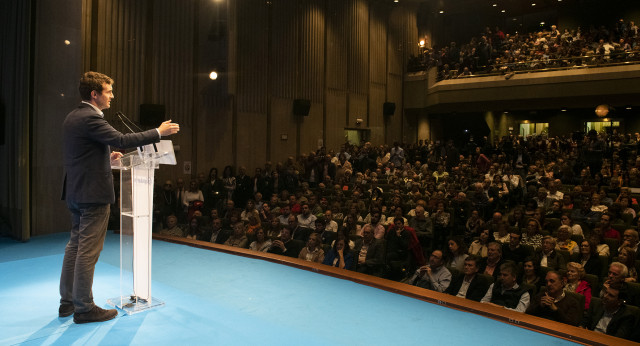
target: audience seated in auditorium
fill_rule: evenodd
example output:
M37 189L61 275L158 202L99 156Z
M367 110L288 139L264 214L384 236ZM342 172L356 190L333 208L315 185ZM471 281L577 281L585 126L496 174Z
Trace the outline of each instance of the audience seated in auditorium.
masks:
M267 252L272 245L272 241L268 238L266 237L265 232L262 228L259 228L255 230L255 240L249 245L249 249L256 251L263 252Z
M384 272L385 255L382 240L374 239L373 230L369 225L362 228L362 238L360 238L355 242L354 251L354 257L356 260L356 270L359 272L376 276L382 276Z
M312 233L309 237L306 246L302 248L299 254L298 258L311 262L322 263L325 257L324 252L322 245L321 239L317 233Z
M183 231L178 225L178 220L176 216L172 215L171 215L167 217L166 225L167 223L167 228L161 230L160 233L162 235L167 235L171 236L182 237L183 235Z
M570 262L567 264L566 279L566 284L563 290L570 292L574 292L583 295L585 298L585 310L588 309L591 301L592 292L592 288L588 282L584 279L585 273L584 269L581 264L574 262Z

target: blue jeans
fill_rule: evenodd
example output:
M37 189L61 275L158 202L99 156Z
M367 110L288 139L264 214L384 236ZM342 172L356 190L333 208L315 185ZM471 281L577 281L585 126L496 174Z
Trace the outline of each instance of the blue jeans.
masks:
M66 246L60 282L61 304L74 304L75 313L82 313L89 312L95 305L93 301L92 288L95 267L104 244L110 211L110 204L78 203L68 202L67 204L72 216L72 227L70 233L70 240Z

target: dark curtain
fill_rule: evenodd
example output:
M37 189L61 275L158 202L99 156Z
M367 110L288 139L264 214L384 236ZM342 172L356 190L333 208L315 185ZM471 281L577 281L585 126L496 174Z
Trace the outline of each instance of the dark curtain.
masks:
M30 120L29 97L30 65L31 57L30 50L31 20L31 1L15 0L1 0L0 5L0 71L0 130L0 198L0 234L24 241L28 240L30 235L30 203L29 193L30 154L29 126Z

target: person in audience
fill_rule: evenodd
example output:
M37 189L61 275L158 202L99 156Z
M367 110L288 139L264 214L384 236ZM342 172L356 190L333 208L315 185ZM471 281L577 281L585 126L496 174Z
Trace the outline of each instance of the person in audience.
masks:
M600 226L605 238L611 238L616 239L621 242L621 237L619 231L611 227L611 225L612 215L608 213L601 215L600 222Z
M233 227L233 234L225 241L224 245L242 248L246 248L248 244L248 239L245 233L246 232L244 223L240 222L236 222Z
M273 241L271 247L267 252L286 256L290 257L297 258L304 245L301 241L291 238L291 231L288 225L281 230L279 239Z
M288 226L291 231L291 236L292 238L300 241L304 244L307 240L312 231L311 229L301 227L298 223L298 219L294 214L290 214L288 218Z
M555 271L549 271L545 278L546 286L546 290L539 292L531 301L531 303L525 313L551 320L576 326L580 323L582 307L577 299L571 295L565 294L564 288L565 284L562 275Z
M499 222L496 227L497 227L497 231L493 233L493 240L501 244L508 244L510 235L509 228L508 224L505 222Z
M300 252L298 258L308 261L312 262L321 263L324 259L324 251L322 247L322 243L320 238L317 233L312 233L309 237L307 244Z
M311 211L310 207L308 203L302 203L301 206L301 210L302 210L301 214L297 215L297 220L300 227L311 229L313 230L315 227L315 222L317 218Z
M609 257L610 255L610 250L609 246L605 242L604 235L599 227L596 227L593 231L590 237L590 239L596 246L596 250L598 255L600 256L604 256Z
M600 277L602 272L602 262L597 252L596 245L595 243L589 240L583 240L580 244L580 251L578 259L579 263L583 266L584 269L587 274L591 274Z
M334 232L338 233L338 226L337 222L333 220L333 214L332 210L329 209L325 211L324 216L326 226L325 226L328 231Z
M628 272L627 276L625 279L626 282L638 282L638 271L636 263L636 251L629 247L624 247L619 250L618 256L618 262L619 262L627 266Z
M353 252L350 250L348 242L345 241L345 239L337 240L331 250L327 252L323 261L323 264L332 266L343 269L353 270L353 264L354 260L353 256Z
M569 213L565 213L560 217L561 223L564 226L569 226L571 229L571 235L576 235L584 238L583 230L581 226L578 224L574 224L570 214Z
M381 215L379 211L374 211L372 215L371 214L370 223L368 224L374 231L374 237L377 239L382 239L384 238L386 233L386 229L383 224L381 220Z
M480 234L479 238L473 241L470 246L468 250L469 255L475 255L483 258L487 257L487 253L488 249L487 246L489 242L490 238L489 231L488 229L484 229ZM519 235L518 237L518 243L519 241Z
M528 257L530 254L527 249L520 245L522 234L514 230L510 234L509 243L502 245L502 256L506 262L506 260L510 260L516 263L522 263L526 257Z
M201 239L203 235L203 229L200 224L201 222L201 218L195 216L190 219L189 223L189 227L185 230L184 235L187 239L197 240L201 240Z
M315 222L315 228L314 233L317 233L320 238L320 240L323 244L328 245L332 243L336 238L337 236L337 232L327 231L326 226L324 218L318 218Z
M439 292L443 292L450 286L452 274L444 265L443 252L439 250L434 250L431 254L428 264L417 269L412 280L419 279L414 285Z
M543 236L541 233L541 226L538 220L531 218L527 222L526 232L523 232L522 237L521 244L532 246L534 250L538 250L542 245Z
M628 277L629 272L627 267L625 264L618 262L612 262L609 266L609 268L606 279L602 284L603 288L600 292L601 299L605 293L605 289L614 284L619 283L624 283Z
M535 259L537 260L541 267L546 267L552 270L566 269L566 261L564 258L564 256L555 251L556 246L556 242L554 238L550 236L545 236L543 239L542 246L534 255Z
M627 289L625 285L621 283L617 283L604 289L604 294L601 300L594 300L584 317L581 325L585 328L601 333L625 339L629 339L633 335L635 324L636 314L629 309L625 301L628 299Z
M493 276L496 281L500 276L500 268L504 261L502 257L502 245L496 242L492 242L488 244L487 257L482 259L480 265L480 273L489 275Z
M574 292L583 295L585 298L585 311L588 309L591 301L592 293L592 289L589 283L584 279L585 271L581 264L574 262L569 262L567 265L566 280L566 284L564 290L568 292Z
M490 284L490 282L486 276L478 275L480 257L473 255L471 255L464 259L464 267L461 274L453 277L450 284L444 292L448 294L475 301L480 301L484 296Z
M566 251L573 255L579 253L579 247L575 241L570 238L571 230L569 226L563 225L558 228L556 242L556 250L561 250Z
M500 279L490 285L480 302L503 307L509 310L520 312L525 312L529 306L530 302L530 295L526 288L518 285L516 278L517 278L517 266L512 262L506 262L501 265L500 272Z
M532 257L527 257L523 262L523 272L521 282L522 284L526 284L534 287L536 292L544 285L544 281L541 275L539 263Z
M466 245L464 243L462 237L453 237L448 240L448 246L444 255L445 267L452 268L459 272L462 272L464 268L464 260L468 257Z
M255 202L252 200L248 200L246 203L246 208L242 212L240 217L242 222L249 222L249 217L252 216L256 218L254 219L260 220L260 214L258 210L257 210L255 206Z
M272 245L272 241L266 237L265 231L261 228L258 228L255 232L255 240L249 245L249 249L256 251L263 252L267 252Z
M636 230L632 229L628 229L624 231L623 236L623 240L618 250L618 253L624 247L630 248L629 249L634 252L637 252L638 248L639 238L638 233Z
M166 235L178 237L183 237L183 231L178 225L178 220L176 216L175 215L171 215L167 217L166 225L167 223L167 228L161 230L160 233L162 235Z
M355 242L354 250L356 262L356 271L376 276L382 276L384 269L384 260L385 256L383 243L374 237L372 228L365 225L362 230L362 237Z

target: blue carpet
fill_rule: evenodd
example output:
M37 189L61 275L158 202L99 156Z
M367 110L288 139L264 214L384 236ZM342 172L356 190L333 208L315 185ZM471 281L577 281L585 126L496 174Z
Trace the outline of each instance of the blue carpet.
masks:
M566 345L567 341L536 333L479 316L450 309L358 284L268 262L158 241L153 242L153 296L166 302L164 307L130 316L121 315L109 322L75 325L70 318L58 318L58 283L64 248L68 233L36 237L25 243L0 238L0 298L5 311L0 317L0 345L49 345L92 344L115 345L138 344L173 345L409 345L441 344L459 345L472 343L476 345L505 344L497 336L511 333L520 345ZM108 233L103 252L96 268L94 287L94 299L99 306L107 307L106 300L119 294L119 248L118 235ZM460 326L464 326L464 333L460 333Z

